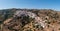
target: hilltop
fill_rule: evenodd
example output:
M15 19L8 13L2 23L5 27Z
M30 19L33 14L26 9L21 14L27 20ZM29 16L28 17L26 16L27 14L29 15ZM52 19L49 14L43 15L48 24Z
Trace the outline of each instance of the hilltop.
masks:
M0 27L1 29L0 30L3 31L1 30L6 31L60 31L60 12L58 11L53 10L49 9L3 9L5 10L0 10Z

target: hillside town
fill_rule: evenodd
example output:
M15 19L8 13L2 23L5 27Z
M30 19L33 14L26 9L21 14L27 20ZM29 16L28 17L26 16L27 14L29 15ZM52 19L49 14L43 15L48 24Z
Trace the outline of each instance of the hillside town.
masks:
M49 10L43 9L42 10L35 10L35 9L34 10L33 9L30 9L30 10L28 9L27 11L26 9L18 9L18 10L17 9L11 9L11 11L8 10L8 11L4 11L4 13L1 15L0 16L3 16L3 17L0 17L1 18L3 19L0 21L1 23L0 23L0 27L1 28L0 31L60 31L60 15L59 12L50 9ZM2 10L3 13L3 10ZM3 18L4 17L4 19ZM1 12L1 11L0 11ZM14 12L14 13L13 13ZM4 13L5 13L5 14ZM4 15L4 16L3 15ZM7 17L7 18L6 18Z

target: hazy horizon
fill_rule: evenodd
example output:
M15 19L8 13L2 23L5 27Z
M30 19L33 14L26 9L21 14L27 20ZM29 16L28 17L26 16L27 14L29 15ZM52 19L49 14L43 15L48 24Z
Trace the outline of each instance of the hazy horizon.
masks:
M59 7L60 9L60 0L0 0L0 9L4 9L15 8L21 8L34 9L51 9L60 11Z

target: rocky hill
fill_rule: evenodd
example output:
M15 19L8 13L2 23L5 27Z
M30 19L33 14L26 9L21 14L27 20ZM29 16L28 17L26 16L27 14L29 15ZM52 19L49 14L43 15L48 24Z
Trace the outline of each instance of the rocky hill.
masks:
M12 8L14 9L8 9L0 10L0 31L60 31L60 12L59 11L55 11L50 9L18 9Z

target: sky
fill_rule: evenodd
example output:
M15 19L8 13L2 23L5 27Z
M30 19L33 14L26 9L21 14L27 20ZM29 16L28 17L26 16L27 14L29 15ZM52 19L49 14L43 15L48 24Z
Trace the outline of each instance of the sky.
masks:
M22 8L35 9L49 9L60 10L60 0L0 0L0 9L4 9L13 8Z

